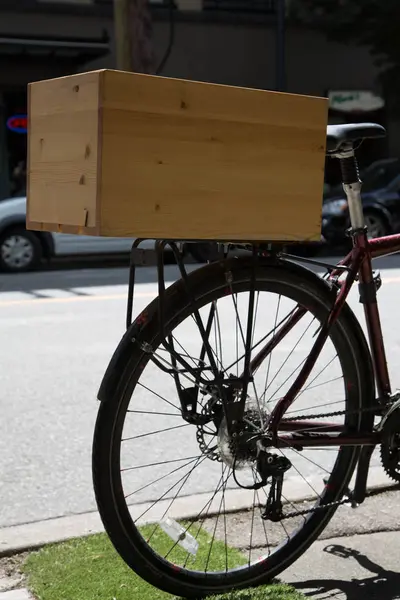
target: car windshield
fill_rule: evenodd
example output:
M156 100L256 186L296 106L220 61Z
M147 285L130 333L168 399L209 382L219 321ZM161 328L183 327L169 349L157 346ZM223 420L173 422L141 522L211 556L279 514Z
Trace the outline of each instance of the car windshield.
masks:
M362 192L371 192L382 188L386 188L391 182L395 178L400 174L400 160L396 158L391 159L387 159L375 162L365 169L360 172L362 183ZM343 195L343 189L341 184L328 187L323 195L325 199L331 198Z

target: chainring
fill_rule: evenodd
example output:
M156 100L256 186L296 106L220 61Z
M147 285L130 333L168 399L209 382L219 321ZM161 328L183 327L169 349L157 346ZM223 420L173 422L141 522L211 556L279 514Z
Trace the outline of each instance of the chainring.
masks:
M382 434L382 440L380 450L382 465L386 473L393 481L400 482L400 404L396 403L384 417L381 428Z

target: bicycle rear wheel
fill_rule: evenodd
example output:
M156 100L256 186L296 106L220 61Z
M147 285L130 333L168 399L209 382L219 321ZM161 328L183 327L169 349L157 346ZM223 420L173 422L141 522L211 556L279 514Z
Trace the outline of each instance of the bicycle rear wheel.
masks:
M284 483L286 505L293 514L304 508L311 510L305 515L296 515L280 523L265 521L261 515L268 496L268 486L252 492L241 487L255 479L253 459L238 453L225 439L221 422L213 412L213 421L205 426L192 425L182 420L179 400L171 396L179 367L163 348L156 300L139 316L123 338L112 359L103 381L93 444L93 481L99 512L111 541L125 562L145 580L167 592L188 598L198 598L238 588L254 586L265 583L289 566L317 537L334 513L336 507L320 508L341 499L355 467L359 449L352 447L284 451L293 463ZM328 284L305 269L283 264L277 266L265 259L259 261L255 273L256 307L253 334L254 350L271 337L293 308L300 305L308 310L302 321L306 331L300 335L292 331L279 354L278 347L257 371L259 382L250 387L246 418L255 428L268 415L277 396L281 397L292 380L282 373L285 366L294 377L303 362L299 353L308 354L315 332L326 319L332 306L332 293ZM345 306L331 332L326 355L316 367L291 410L305 418L316 412L338 411L345 430L353 433L372 431L373 415L362 410L373 402L373 383L370 359L362 332L350 308ZM227 376L240 374L243 357L243 320L252 283L250 262L245 259L232 259L211 264L192 273L188 280L206 329L212 311L214 319L209 332L214 341L215 360ZM212 370L195 339L194 305L189 302L182 281L167 289L165 301L166 334L175 340L175 348L205 376L212 377ZM204 389L198 400L201 414L210 414L219 403ZM190 379L190 386L195 388L199 380L181 371L178 376ZM261 333L256 333L257 311L261 311ZM248 511L236 515L231 511L240 506ZM237 322L231 327L228 318L231 311ZM268 318L272 323L272 330L265 325Z

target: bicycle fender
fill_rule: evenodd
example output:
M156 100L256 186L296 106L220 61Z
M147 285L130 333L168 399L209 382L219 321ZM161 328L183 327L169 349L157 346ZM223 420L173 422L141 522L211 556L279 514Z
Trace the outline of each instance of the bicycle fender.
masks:
M141 330L150 319L150 314L156 310L156 305L154 301L144 309L126 331L112 356L108 366L104 374L98 391L97 398L100 402L107 401L113 398L116 389L118 385L120 374L129 359L132 352L132 340L139 335Z

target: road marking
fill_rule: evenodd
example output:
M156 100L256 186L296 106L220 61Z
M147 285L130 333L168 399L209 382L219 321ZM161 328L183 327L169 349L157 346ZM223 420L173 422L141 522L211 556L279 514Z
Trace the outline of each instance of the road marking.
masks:
M0 307L8 306L27 305L38 305L44 303L65 303L83 301L104 300L127 299L128 293L124 294L102 295L73 296L69 297L30 298L18 300L0 301ZM152 298L156 297L156 293L144 292L135 293L135 298Z
M124 294L96 295L84 295L65 297L32 298L16 300L10 300L0 301L0 307L18 306L25 305L39 305L43 303L64 303L88 301L99 300L114 300L127 299L128 293ZM146 292L135 292L135 298L150 298L154 299L157 295L156 293ZM400 277L382 277L382 284L400 283Z

